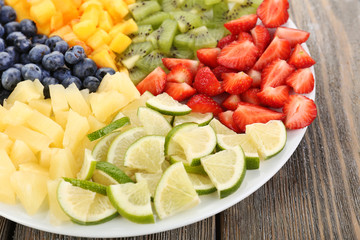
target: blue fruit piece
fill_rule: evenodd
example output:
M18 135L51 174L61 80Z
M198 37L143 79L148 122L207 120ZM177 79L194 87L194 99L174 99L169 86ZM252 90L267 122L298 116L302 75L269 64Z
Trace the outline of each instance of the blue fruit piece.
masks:
M1 78L1 83L4 89L11 91L13 90L20 81L22 81L22 77L21 72L17 69L12 67L3 72Z
M51 77L51 73L45 69L41 67L42 76L42 80L43 79L47 77Z
M62 41L64 40L61 37L57 36L53 36L49 38L45 41L45 44L52 50L53 50L57 42Z
M50 71L54 71L58 69L59 68L64 66L64 55L61 53L57 51L54 51L49 54L45 55L42 60L42 64L45 69Z
M82 83L80 79L74 76L72 76L68 78L61 82L61 83L66 89L70 84L75 83L75 85L79 88L77 89L81 89L82 87Z
M42 78L42 73L41 69L38 65L31 63L24 65L21 70L22 76L24 80L32 80L39 79L41 82Z
M0 92L0 104L3 104L4 99L7 99L11 93L12 92L7 90L3 90L1 91Z
M20 23L20 31L26 36L30 38L31 37L35 36L37 33L37 28L35 22L29 19L23 19Z
M32 63L30 59L29 60L29 56L28 53L23 53L21 54L20 55L20 63L25 64L23 65L27 64Z
M14 45L15 39L20 38L22 38L27 37L25 35L20 32L14 32L10 33L8 36L7 34L6 41L7 45Z
M16 38L14 42L14 45L16 49L20 52L25 53L29 51L31 49L32 45L31 40L25 37L21 38Z
M92 59L88 58L84 58L86 59L82 60L78 63L73 66L72 71L73 75L81 79L85 79L88 76L92 76L96 73L97 69L97 67L95 63Z
M44 93L45 98L49 98L50 97L49 86L50 85L54 85L59 83L59 82L56 78L50 77L46 77L41 80L41 82L44 87L43 93Z
M1 39L5 34L5 31L4 27L0 24L0 35Z
M49 47L47 45L43 44L36 44L29 52L29 59L34 63L40 63L45 55L49 54L51 51Z
M111 75L115 74L115 70L111 68L103 67L105 68L99 68L96 73L95 76L100 80L102 80L103 79L105 75L109 73Z
M9 54L12 58L13 63L17 63L19 62L20 54L15 48L14 46L10 46L6 48L5 51L5 52L9 53Z
M9 22L15 21L17 17L15 10L11 7L9 6L2 6L0 10L0 22L1 24L5 24Z
M0 6L3 7L5 5L4 0L0 0Z
M4 52L0 52L0 71L3 71L9 68L13 65L12 57L8 54L10 53Z
M32 40L33 44L45 44L45 43L48 38L46 35L40 34L38 34L34 36L33 35Z
M53 77L57 79L61 82L68 78L72 76L71 74L71 70L65 67L62 67L53 72Z
M3 52L5 49L5 42L1 37L0 39L0 52Z
M17 63L12 66L17 69L21 72L21 70L24 65L20 63Z
M13 22L9 22L4 25L5 34L8 35L13 32L17 32L20 31L20 24L18 22L14 21Z
M83 47L76 45L66 51L65 55L65 59L66 63L71 65L75 64L79 62L85 58L86 58L86 55L84 50Z
M69 46L67 42L63 41L59 41L58 43L57 41L53 50L54 51L58 51L62 53L62 54L66 54L65 53L69 48Z
M87 76L83 82L83 84L84 88L90 89L88 90L91 92L96 92L96 91L98 88L100 84L100 80L97 78L93 76L88 76L88 78Z

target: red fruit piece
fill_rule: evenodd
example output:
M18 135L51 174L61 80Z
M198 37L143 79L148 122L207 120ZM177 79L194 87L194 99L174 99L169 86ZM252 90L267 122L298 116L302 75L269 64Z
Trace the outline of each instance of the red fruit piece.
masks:
M233 70L220 65L218 66L212 70L214 74L218 80L222 80L221 76L222 76L223 73L225 73L238 72L235 70Z
M224 24L224 27L228 29L232 34L238 34L241 32L245 32L249 31L256 25L257 19L258 18L256 14L252 14L248 15L245 15L237 19L231 21Z
M220 122L230 129L236 132L239 132L239 130L233 119L233 111L227 110L229 111L223 112L222 112L218 115Z
M251 30L251 35L256 47L259 49L260 54L262 54L265 50L271 41L271 37L269 32L267 28L261 25L257 25L256 27Z
M217 47L221 49L228 45L229 44L237 40L237 35L233 35L232 34L228 35L219 40L218 45L217 43Z
M253 39L250 33L246 32L240 32L238 35L238 41L242 41L249 40L249 41L253 42Z
M284 118L284 114L267 108L252 104L248 103L240 102L238 106L233 115L233 117L234 121L240 130L240 131L245 132L246 126L246 125L254 123L266 123L271 120L280 120Z
M266 49L262 55L260 57L256 63L254 67L257 70L261 70L267 65L278 58L285 60L287 60L290 56L291 50L290 43L285 39L281 39L277 37L274 37L274 38L270 44Z
M283 86L273 87L267 87L257 94L262 104L270 107L277 108L283 107L285 103L288 99L289 97L290 87L285 85L281 85Z
M163 58L162 61L165 67L170 70L177 65L181 64L189 69L193 75L195 75L198 69L199 63L198 61L194 60L185 59L169 58Z
M191 108L193 112L207 113L210 112L214 114L216 116L223 111L220 105L214 100L210 97L203 94L196 94L198 95L194 95L187 103L187 105Z
M222 106L229 110L234 110L232 111L236 110L237 106L238 103L241 102L241 99L239 95L232 95L228 96L222 103Z
M261 91L259 88L251 88L249 89L240 95L241 100L244 102L245 102L257 105L261 105L261 102L257 94Z
M290 65L284 60L278 59L266 66L263 71L261 76L262 78L261 85L261 89L263 89L270 86L271 87L276 87L281 85L285 85L286 78L292 73L295 71L294 67Z
M295 48L288 61L288 63L296 67L297 68L308 68L312 66L316 63L314 59L304 50L300 44L297 44Z
M276 36L282 39L287 39L289 42L291 47L293 47L297 45L295 44L300 44L306 42L308 39L310 35L310 33L302 30L289 28L285 27L278 27L275 32L274 36Z
M144 79L136 86L141 95L142 94L147 91L151 92L155 96L163 92L166 82L166 74L162 68L158 67L154 70Z
M210 96L215 96L223 92L221 85L221 84L210 69L209 67L202 67L204 68L199 69L195 77L195 79L193 83L193 87L199 92L197 93L202 93L207 95Z
M251 87L252 81L253 81L251 77L249 77L246 73L242 72L237 72L239 73L226 73L222 74L223 84L223 88L225 92L232 94L240 94L244 92Z
M303 68L305 69L300 69L291 74L286 80L286 84L294 89L295 92L300 94L309 93L314 89L314 77L310 69L311 68Z
M286 116L284 121L285 125L288 129L298 129L303 128L309 125L313 122L317 115L317 110L314 101L304 96L300 95L291 95L289 98L288 102L284 104L283 111Z
M250 76L253 80L252 85L252 87L260 87L261 83L261 72L260 72L256 70L252 69L246 72L246 74Z
M191 84L193 80L193 76L190 70L186 67L181 64L179 64L172 68L172 69L168 75L167 76L167 81L170 82L182 83L184 82L188 84Z
M197 50L197 56L200 62L207 66L214 68L218 66L217 59L217 58L220 53L221 49L219 48L203 48L205 49L201 49Z
M279 27L281 25L287 22L289 16L288 12L289 4L287 0L264 0L260 5L257 10L257 14L258 16L266 27L271 28Z
M182 101L190 97L196 93L196 90L186 83L185 82L181 83L167 82L165 89L165 92L176 100L178 101Z
M258 56L258 50L256 46L249 40L238 42L234 42L228 45L222 49L220 54L218 57L218 63L221 65L231 69L235 69L239 71L243 71L252 68L256 61Z

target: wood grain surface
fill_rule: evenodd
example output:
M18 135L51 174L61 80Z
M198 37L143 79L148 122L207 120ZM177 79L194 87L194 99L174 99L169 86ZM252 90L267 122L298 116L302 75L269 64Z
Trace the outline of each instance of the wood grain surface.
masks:
M317 62L315 66L316 78L316 102L318 109L318 117L310 127L296 151L287 163L274 177L255 193L234 206L215 216L194 224L170 231L151 235L125 239L282 239L360 239L360 69L360 0L290 0L290 16L297 26L311 33L308 46L312 55ZM0 217L0 239L82 239L48 233L29 228Z

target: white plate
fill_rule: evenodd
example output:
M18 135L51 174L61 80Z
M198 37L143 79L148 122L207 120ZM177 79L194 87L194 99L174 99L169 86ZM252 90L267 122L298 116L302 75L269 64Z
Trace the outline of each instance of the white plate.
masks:
M103 224L92 226L82 226L71 223L67 223L60 226L55 226L51 225L46 210L33 216L28 216L20 204L14 205L9 205L0 203L0 215L13 221L40 230L59 234L86 237L123 237L136 236L160 232L177 228L197 222L214 215L236 204L257 190L279 171L282 166L286 163L296 149L306 132L306 128L303 129L288 131L286 147L278 155L266 161L262 161L258 170L250 170L246 172L245 178L240 188L233 194L225 198L220 200L215 193L207 196L201 196L201 203L196 207L164 220L159 220L154 224L150 224L146 225L136 224L119 217L109 222ZM290 19L285 26L293 28L297 28ZM312 99L315 99L315 88L314 91L306 96ZM306 44L303 44L304 49L309 52ZM314 70L312 66L313 75Z

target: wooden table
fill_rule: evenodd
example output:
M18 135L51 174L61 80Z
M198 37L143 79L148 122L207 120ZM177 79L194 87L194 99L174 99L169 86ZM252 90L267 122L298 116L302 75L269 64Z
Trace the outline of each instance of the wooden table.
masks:
M252 195L224 212L197 223L170 231L131 239L360 239L360 69L360 0L339 1L335 0L290 0L290 16L299 28L311 32L308 44L312 55L317 61L315 68L317 80L316 85L316 101L318 108L318 117L308 129L304 139L288 162L270 181ZM0 239L79 239L39 231L15 223L0 217Z

